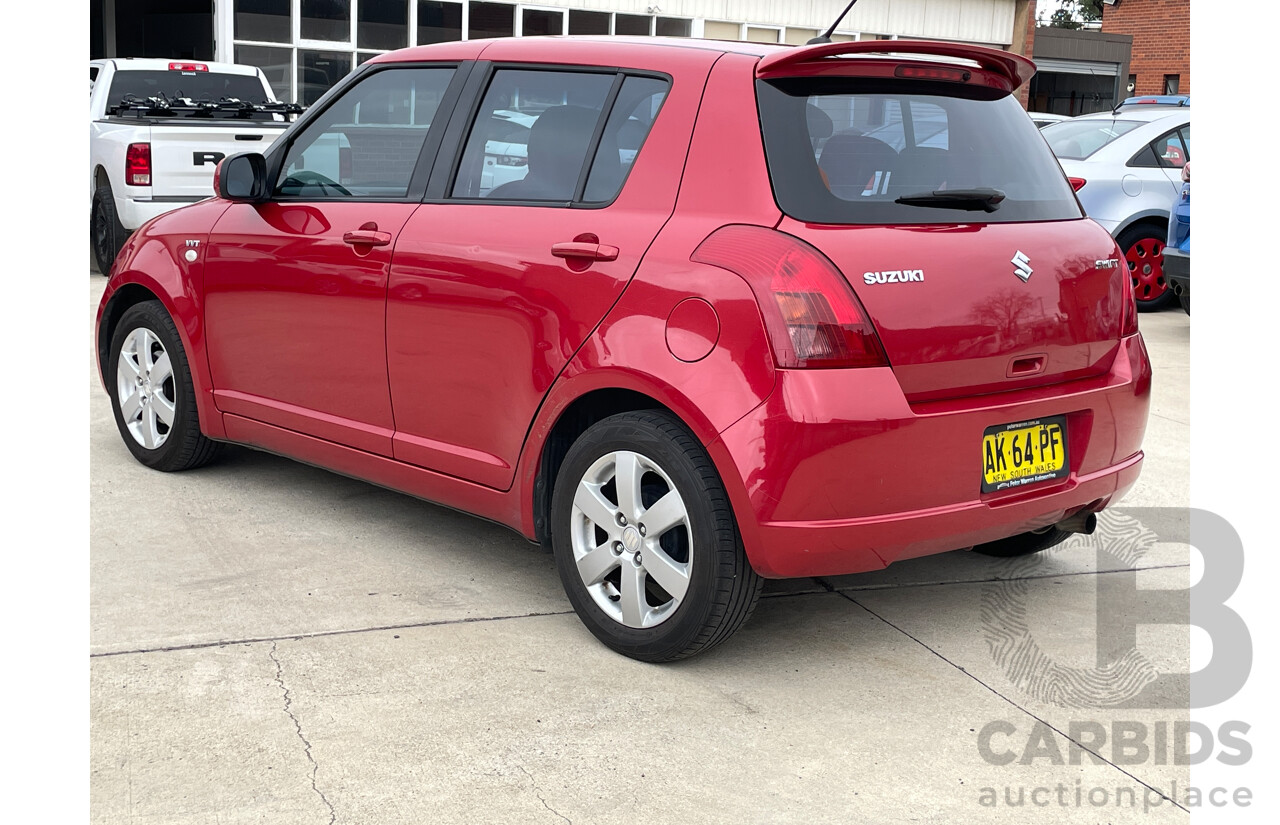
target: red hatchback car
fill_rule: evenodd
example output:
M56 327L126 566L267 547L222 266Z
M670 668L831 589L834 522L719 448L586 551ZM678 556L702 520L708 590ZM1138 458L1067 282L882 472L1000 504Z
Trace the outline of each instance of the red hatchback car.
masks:
M1126 271L1113 239L1084 214L1051 152L1012 94L1034 71L1030 61L1001 51L937 42L850 42L793 48L662 38L537 38L434 44L371 59L310 109L264 154L235 155L219 165L218 196L151 220L120 251L99 311L95 346L123 441L141 463L166 472L201 465L228 441L292 457L494 520L552 548L570 602L604 644L633 658L661 662L701 652L728 638L752 613L764 578L837 575L882 568L897 560L968 547L1002 556L1034 552L1093 526L1094 514L1129 490L1141 468L1151 375Z

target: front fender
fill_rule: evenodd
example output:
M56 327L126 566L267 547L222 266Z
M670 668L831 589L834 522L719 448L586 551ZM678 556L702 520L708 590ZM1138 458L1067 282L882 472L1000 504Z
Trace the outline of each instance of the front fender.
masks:
M202 430L211 438L225 437L220 414L214 405L203 323L203 270L209 235L213 224L229 204L224 201L210 199L161 216L145 224L126 242L113 267L97 313L95 340L100 380L110 392L106 374L110 341L116 323L128 306L153 298L160 301L175 323L191 372ZM194 260L187 260L188 251L195 251Z

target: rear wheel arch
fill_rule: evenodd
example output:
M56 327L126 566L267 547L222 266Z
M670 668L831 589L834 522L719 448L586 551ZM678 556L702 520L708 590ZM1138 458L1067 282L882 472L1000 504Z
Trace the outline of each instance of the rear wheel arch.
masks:
M534 530L537 541L545 547L551 547L550 513L555 479L571 446L590 427L601 420L620 413L648 410L663 411L681 419L677 413L656 399L639 391L612 387L589 391L570 402L561 412L542 443L532 490Z
M111 183L107 172L102 165L98 165L95 169L93 183L93 188L96 189L100 187L111 187Z

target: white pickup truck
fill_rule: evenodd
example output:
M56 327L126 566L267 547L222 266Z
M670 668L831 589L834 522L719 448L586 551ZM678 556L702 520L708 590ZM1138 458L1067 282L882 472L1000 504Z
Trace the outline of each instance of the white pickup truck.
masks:
M262 71L252 66L206 62L128 58L90 61L90 142L91 246L99 272L106 274L128 235L152 217L211 196L214 167L225 156L246 151L263 152L283 131L302 108L277 102Z

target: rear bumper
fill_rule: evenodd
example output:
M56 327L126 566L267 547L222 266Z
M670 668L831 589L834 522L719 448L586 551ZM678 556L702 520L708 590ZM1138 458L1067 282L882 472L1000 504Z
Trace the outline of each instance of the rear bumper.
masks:
M1166 246L1163 255L1163 270L1166 278L1173 287L1176 294L1189 294L1190 264L1190 254L1175 248Z
M1140 335L1123 340L1111 370L1106 375L1057 385L973 398L910 405L889 369L782 371L770 400L722 433L714 451L734 465L730 489L749 559L759 574L771 578L835 575L881 569L894 561L973 546L1050 525L1084 508L1101 509L1124 494L1138 478L1150 396L1151 370ZM1054 416L1067 415L1069 477L1040 487L985 494L980 493L982 433L991 426Z

